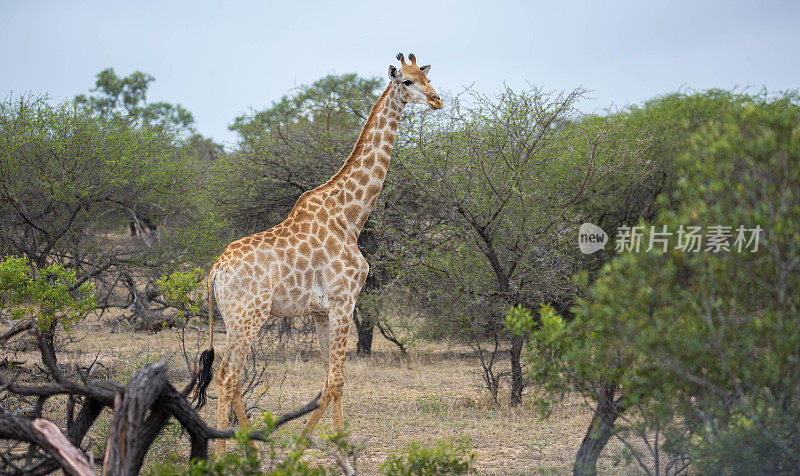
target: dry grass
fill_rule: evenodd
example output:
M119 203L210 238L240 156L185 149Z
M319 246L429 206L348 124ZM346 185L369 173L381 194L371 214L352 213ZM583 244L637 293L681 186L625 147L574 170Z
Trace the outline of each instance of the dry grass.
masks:
M477 375L478 363L465 349L418 343L407 356L401 356L390 343L376 336L374 356L364 357L355 355L355 336L351 336L348 348L344 411L353 441L365 446L358 459L359 474L376 474L380 464L411 441L430 442L444 437L465 440L477 454L477 465L481 474L570 474L574 456L591 417L578 397L568 399L557 405L549 419L539 420L528 402L520 409L511 409L505 404L493 406ZM171 381L177 386L185 384L189 375L179 351L177 333L167 330L155 334L119 329L113 330L94 317L79 324L73 333L74 340L59 355L60 361L88 365L98 356L102 372L123 382L145 363L169 360ZM323 381L322 366L317 356L308 359L296 353L290 355L273 355L269 364L269 388L261 406L277 414L299 407L319 392ZM174 427L153 450L158 455L148 459L151 463L173 453L186 457L189 444ZM609 456L601 458L599 470L606 474L633 473L635 469L613 466ZM101 422L91 432L94 443L101 444L107 423ZM212 401L201 413L208 423L215 421L216 402ZM19 351L12 358L33 361L38 356L31 351ZM224 333L215 337L219 356L224 345ZM187 337L193 349L200 336L192 331ZM325 458L309 450L308 457L331 465ZM53 416L64 413L54 405L47 412ZM299 430L303 421L292 422L291 430ZM329 412L323 419L322 426L331 425ZM616 450L612 444L605 454L613 454ZM211 394L217 392L212 383Z

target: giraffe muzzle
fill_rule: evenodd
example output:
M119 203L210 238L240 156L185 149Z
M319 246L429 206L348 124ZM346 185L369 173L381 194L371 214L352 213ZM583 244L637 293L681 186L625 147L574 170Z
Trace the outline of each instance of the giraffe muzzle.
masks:
M427 104L432 108L430 109L436 110L440 109L443 107L443 103L438 95L432 95L434 96L429 96L427 100Z

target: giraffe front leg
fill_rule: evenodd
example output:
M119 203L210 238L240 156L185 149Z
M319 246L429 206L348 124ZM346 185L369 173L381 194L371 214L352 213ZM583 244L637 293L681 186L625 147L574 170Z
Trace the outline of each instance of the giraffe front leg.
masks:
M341 421L341 396L344 380L344 359L345 349L349 327L349 315L343 306L338 306L329 313L326 329L318 322L317 332L325 331L325 338L320 337L320 342L323 352L327 350L327 357L323 359L326 363L326 376L324 388L317 408L307 422L302 433L304 435L310 435L322 417L329 403L335 402L338 395L339 405L338 414ZM336 406L334 406L334 420L337 413ZM352 314L352 304L349 310ZM344 320L343 316L348 316Z
M324 375L327 380L327 372L329 360L329 332L328 315L315 315L314 319L320 350L320 357L324 365Z
M334 333L332 328L332 339L336 344L331 343L331 348L328 367L329 368L327 385L331 394L332 404L333 421L334 429L338 431L343 430L343 422L342 399L345 376L344 373L346 349L347 337L349 329L349 319L347 323L336 330L336 337L333 337Z
M330 392L326 383L316 409L312 413L305 425L300 437L309 436L318 423L323 415L331 399ZM302 443L303 438L299 439Z
M332 314L330 330L330 344L327 387L331 395L332 412L334 429L339 433L344 429L343 420L342 399L345 376L344 371L346 351L346 346L353 306L349 305L339 310L339 314ZM356 475L346 454L342 454L337 460L347 476ZM355 297L351 302L355 303Z
M349 277L347 286L343 286L337 300L329 313L329 344L330 348L329 355L327 388L331 391L334 430L343 431L343 420L342 399L345 376L345 368L346 346L351 322L360 291L368 275L369 267L365 259L356 251L357 260L360 266L356 272Z
M328 315L321 315L319 316L314 316L314 320L321 352L321 358L325 366L325 377L322 394L318 403L318 407L311 415L307 421L302 432L303 436L310 435L313 430L321 419L331 399L330 388L329 390L328 382L330 363L330 335L331 329L330 324L330 319Z
M346 348L351 318L354 306L355 298L353 297L332 312L330 318L328 373L326 385L331 395L331 399L334 429L340 432L343 428L342 396L345 378L345 364Z

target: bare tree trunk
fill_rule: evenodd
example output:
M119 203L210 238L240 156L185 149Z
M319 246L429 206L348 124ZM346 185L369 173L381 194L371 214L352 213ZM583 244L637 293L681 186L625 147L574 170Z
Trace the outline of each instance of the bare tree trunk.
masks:
M597 472L596 464L599 457L609 440L613 436L614 424L616 420L624 410L621 396L616 398L617 386L613 385L603 385L598 394L598 403L594 415L576 456L573 472L577 476L595 476Z
M141 292L138 288L136 282L131 274L125 273L123 276L125 285L131 296L132 301L130 307L133 312L133 316L136 321L136 326L141 329L157 331L174 324L174 319L165 319L162 313L154 309L152 305L152 300L158 297L159 293L151 281L149 282Z
M377 321L377 310L368 303L365 305L366 298L388 282L386 269L371 269L365 281L362 293L357 302L354 317L358 336L357 353L363 355L371 354L374 333ZM359 248L365 257L369 258L379 250L378 240L373 229L374 224L372 220L368 218L362 231L357 240Z
M403 355L407 355L407 350L404 343L399 337L395 335L393 329L385 323L378 321L376 325L384 338L393 343L397 346Z
M510 406L516 406L522 403L523 382L521 360L521 356L524 342L521 336L514 336L512 339L512 343L510 351L511 369L511 384Z
M356 325L358 334L357 349L357 353L363 355L367 355L371 354L371 350L374 333L374 323L371 322L361 326Z
M54 379L59 382L63 380L63 378L57 365L57 359L55 349L55 333L58 323L56 318L53 319L37 338L43 362L51 372Z
M358 337L357 346L357 354L362 355L367 355L371 354L371 350L374 333L375 321L369 313L365 313L357 304L353 317L353 320L356 327Z
M495 372L494 366L500 353L500 340L496 332L492 334L493 340L493 346L491 350L484 351L482 346L480 337L476 338L467 337L467 342L475 354L478 358L481 365L482 373L482 377L491 396L495 404L498 403L498 395L500 380L503 375Z

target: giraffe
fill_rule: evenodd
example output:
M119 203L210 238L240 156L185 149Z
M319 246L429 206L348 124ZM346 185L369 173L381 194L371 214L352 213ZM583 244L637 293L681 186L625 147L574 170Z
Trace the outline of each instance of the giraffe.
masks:
M228 429L231 403L240 424L246 427L248 422L242 398L241 378L247 353L260 328L269 316L286 317L313 316L324 363L326 377L317 408L308 419L302 434L310 435L330 403L332 407L334 429L343 429L342 398L344 379L345 348L355 303L370 268L359 250L356 241L367 218L373 208L384 183L402 110L406 104L426 104L433 110L443 108L443 103L426 78L431 65L418 67L415 56L409 53L409 64L402 54L397 54L402 67L389 66L390 82L374 105L351 153L337 173L323 185L302 194L285 220L271 229L232 242L212 266L206 281L209 312L209 327L213 330L212 296L215 297L227 330L226 347L216 377L219 390L217 429ZM210 344L200 357L201 375L196 393L198 410L205 402L205 392L212 378L213 335ZM225 439L216 440L216 455L225 453Z

